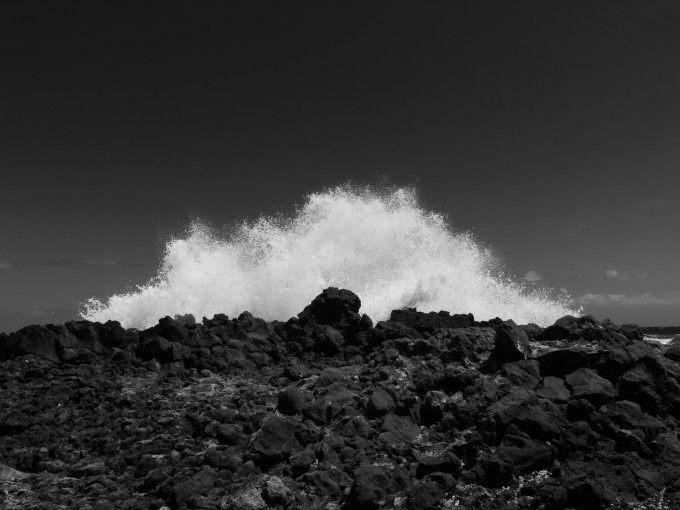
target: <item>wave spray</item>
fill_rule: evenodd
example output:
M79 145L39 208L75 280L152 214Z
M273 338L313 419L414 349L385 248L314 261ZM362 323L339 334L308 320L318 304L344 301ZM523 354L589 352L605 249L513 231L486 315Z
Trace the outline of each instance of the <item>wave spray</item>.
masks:
M266 320L286 320L300 312L322 289L331 286L353 290L362 300L361 312L369 315L374 321L387 319L392 309L415 306L420 312L446 310L452 313L473 313L476 319L485 320L495 317L546 326L565 314L579 315L580 311L572 309L567 295L535 287L508 276L492 252L479 243L468 233L455 233L443 215L425 210L418 202L415 191L409 188L381 190L346 185L310 195L292 217L262 217L254 222L243 222L230 235L220 236L201 223L194 223L185 237L168 241L158 276L130 293L114 295L104 302L92 298L83 304L82 317L92 321L119 320L124 327L148 328L167 315L193 313L198 319L220 313L235 316L246 310Z

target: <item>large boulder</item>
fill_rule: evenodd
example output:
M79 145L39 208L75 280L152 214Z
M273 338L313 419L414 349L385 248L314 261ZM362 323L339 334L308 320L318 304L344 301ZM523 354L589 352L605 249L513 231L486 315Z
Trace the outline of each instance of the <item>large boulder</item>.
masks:
M516 324L511 319L501 324L495 328L496 335L494 347L487 362L488 370L494 371L500 368L506 363L510 363L516 361L525 359L529 350L529 339L525 331Z
M610 381L599 376L594 370L586 368L582 368L573 372L565 377L566 386L571 389L572 394L571 399L585 399L596 405L599 405L617 397L617 393Z
M346 503L342 508L348 510L377 510L393 499L396 492L408 488L410 484L410 477L404 469L398 466L394 466L390 469L368 463L363 463L353 473L354 482Z
M46 326L38 325L32 325L23 328L9 336L8 340L5 347L8 359L29 354L33 354L53 363L57 364L62 363L57 352L57 335Z
M358 296L349 290L329 287L314 299L298 316L299 320L307 319L315 322L319 324L331 326L338 330L343 331L356 327L361 319L359 312L361 302Z
M284 418L270 415L263 421L262 426L250 447L249 455L257 465L262 465L266 466L275 464L289 457L294 452L303 449L295 435L296 426L294 422Z

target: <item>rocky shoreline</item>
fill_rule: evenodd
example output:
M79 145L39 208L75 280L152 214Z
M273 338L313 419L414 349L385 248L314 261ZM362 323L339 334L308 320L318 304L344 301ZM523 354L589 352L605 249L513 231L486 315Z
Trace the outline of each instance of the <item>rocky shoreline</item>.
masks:
M489 509L680 508L680 340L664 346L644 341L639 328L583 317L564 317L548 328L497 320L478 322L470 315L394 310L390 320L375 324L360 312L360 299L350 291L328 288L296 317L286 322L266 322L245 312L233 320L221 314L196 324L191 316L161 319L155 327L142 331L123 329L117 322L97 323L74 321L64 325L30 326L0 338L0 508L13 509L297 509L340 510L472 508Z

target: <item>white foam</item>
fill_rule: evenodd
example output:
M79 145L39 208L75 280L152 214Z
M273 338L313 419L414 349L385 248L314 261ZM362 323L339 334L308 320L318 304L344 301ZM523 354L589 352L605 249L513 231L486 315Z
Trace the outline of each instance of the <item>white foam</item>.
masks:
M91 299L84 303L83 318L94 321L117 320L126 327L147 328L164 316L191 313L199 319L221 313L234 316L245 310L265 319L286 320L300 312L322 289L330 286L351 289L362 299L362 311L375 320L388 319L391 310L408 306L423 311L447 310L453 313L473 313L479 321L496 317L511 318L518 323L533 322L545 327L566 314L579 315L582 311L573 309L567 296L506 276L492 252L474 240L470 234L453 232L443 215L427 211L419 204L413 189L378 190L347 185L309 195L293 217L263 217L255 222L244 222L230 236L220 237L200 223L193 224L187 236L168 241L158 277L131 292L112 296L105 301Z

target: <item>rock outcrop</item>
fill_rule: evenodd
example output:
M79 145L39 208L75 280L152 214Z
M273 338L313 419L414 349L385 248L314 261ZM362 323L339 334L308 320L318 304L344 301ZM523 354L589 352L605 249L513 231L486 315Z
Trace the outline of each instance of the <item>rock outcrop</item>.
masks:
M413 309L394 311L389 320L376 323L360 313L360 298L349 290L329 288L289 322L266 322L246 312L233 319L220 315L197 322L192 317L162 318L156 326L145 331L125 330L117 322L34 326L0 337L0 490L0 508L158 509L163 508L238 509L329 509L545 508L680 508L680 356L677 341L665 346L644 341L640 330L587 317L564 317L546 329L497 319L478 323L471 314L421 313Z

